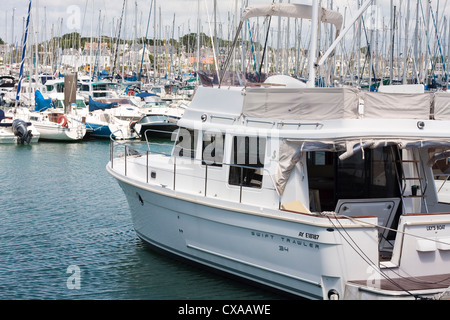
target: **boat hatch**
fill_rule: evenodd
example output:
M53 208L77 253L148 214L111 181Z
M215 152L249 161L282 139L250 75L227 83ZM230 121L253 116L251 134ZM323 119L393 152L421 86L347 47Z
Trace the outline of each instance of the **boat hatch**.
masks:
M378 219L378 225L385 228L380 229L380 238L379 246L380 250L385 250L389 251L391 247L389 245L388 240L389 231L387 228L391 227L393 222L400 202L400 198L379 198L375 199L339 199L336 207L335 212L339 214L351 217L366 216L376 216Z

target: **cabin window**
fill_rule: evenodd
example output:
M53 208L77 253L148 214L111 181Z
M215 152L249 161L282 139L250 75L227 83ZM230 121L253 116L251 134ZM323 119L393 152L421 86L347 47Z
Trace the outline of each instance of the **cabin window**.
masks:
M364 158L360 152L344 160L339 159L339 153L331 152L307 152L307 158L308 174L310 193L312 201L311 205L311 209L316 211L333 211L339 199L352 199L383 198L400 197L400 193L397 174L397 153L394 147L384 147L375 149L365 149Z
M56 100L55 103L55 108L64 108L63 101L59 100Z
M221 133L206 133L206 131L203 135L202 162L203 165L207 164L208 165L218 166L221 167L223 161L224 147L225 135Z
M197 131L192 130L183 128L181 127L178 135L178 139L175 145L173 155L181 157L187 157L193 159L195 158L195 153L197 145Z
M440 191L447 189L449 185L450 169L450 160L449 156L450 154L450 150L444 149L440 149L430 148L428 151L429 157L433 163L432 167L435 183L436 184L437 194L439 202L448 202L445 196L445 192Z
M83 109L86 107L86 103L85 105L84 100L76 100L76 105L78 109Z
M231 155L229 181L229 185L236 185L257 188L262 188L262 181L266 142L266 138L242 136L233 136Z

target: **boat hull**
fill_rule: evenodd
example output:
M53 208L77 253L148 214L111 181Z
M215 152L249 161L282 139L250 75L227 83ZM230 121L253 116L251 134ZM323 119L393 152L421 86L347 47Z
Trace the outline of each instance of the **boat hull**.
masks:
M49 124L34 122L33 124L34 126L40 134L40 139L43 140L66 141L79 141L83 139L86 133L86 128L84 125L75 127L68 127L70 128L63 127L58 124L49 123Z
M18 141L20 141L18 137L14 134L11 128L12 127L0 127L0 144L12 144L21 143ZM31 128L32 137L30 141L30 143L36 143L38 142L40 138L40 134L35 128Z
M17 144L18 142L18 137L13 134L7 134L0 132L0 144ZM31 143L38 143L39 139L39 135L35 136L34 135L30 142Z
M287 267L282 271L276 271L277 260L283 259L283 250L289 250L293 251L302 250L314 253L315 249L310 247L310 242L299 244L297 250L293 248L287 248L283 236L263 231L258 228L252 228L251 225L261 223L268 227L274 222L270 219L260 218L257 222L247 219L245 214L212 207L203 207L191 202L176 199L131 186L125 183L120 183L130 205L133 223L137 235L148 244L185 259L240 277L280 290L311 299L322 299L322 290L319 277L305 278L306 274L295 270L295 262L287 263L293 268ZM273 259L274 265L270 266L266 259L268 251L278 257Z
M312 215L265 209L257 206L206 197L201 193L184 192L179 189L173 191L172 186L152 183L144 175L135 176L136 170L142 166L136 162L145 162L146 158L139 155L127 157L126 167L123 158L116 158L105 167L110 175L116 178L128 201L134 228L138 236L152 246L193 262L294 295L309 299L413 299L416 295L433 297L450 285L446 281L425 289L420 287L407 291L377 288L378 273L366 261L379 261L377 217L360 217L356 222L344 218L338 222L321 215ZM409 273L413 280L421 276L413 272L424 254L415 249L417 239L404 238L395 249L391 265L397 260L397 265L383 267L383 274L393 279L398 277L398 264L403 261L402 269ZM412 233L408 228L424 225L448 223L449 214L404 216L401 223L407 232ZM446 277L446 264L439 262L433 270L426 267L423 275L439 274ZM349 244L347 237L359 245L357 250ZM446 246L441 253L444 260L449 256ZM340 228L345 228L345 238L342 232ZM364 252L364 259L361 258L360 252Z
M151 245L167 252L214 269L282 291L309 299L326 299L328 292L334 290L342 292L346 273L352 272L358 276L354 269L362 269L360 263L353 263L354 267L344 271L336 266L336 260L355 260L354 252L341 252L342 243L331 230L325 217L310 217L317 222L301 223L296 214L287 214L288 218L283 219L258 207L207 198L201 195L196 196L172 190L166 186L151 185L123 175L115 167L121 167L122 163L116 158L112 169L108 163L107 171L117 179L128 201L134 227L138 236ZM357 239L376 246L377 233L376 228L367 227L367 231L359 234L367 239ZM134 170L129 162L129 171Z
M108 125L106 124L86 123L86 126L88 129L87 135L94 138L109 139L111 134L111 131Z

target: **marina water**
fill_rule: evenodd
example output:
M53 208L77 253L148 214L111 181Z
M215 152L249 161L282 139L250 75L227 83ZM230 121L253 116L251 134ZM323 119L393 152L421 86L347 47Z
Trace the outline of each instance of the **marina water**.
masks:
M93 140L76 143L65 143L41 142L31 145L0 145L0 300L44 299L48 300L83 299L153 299L157 300L214 299L281 299L276 294L253 287L177 261L150 250L135 234L125 196L116 182L104 171L109 158L109 140Z

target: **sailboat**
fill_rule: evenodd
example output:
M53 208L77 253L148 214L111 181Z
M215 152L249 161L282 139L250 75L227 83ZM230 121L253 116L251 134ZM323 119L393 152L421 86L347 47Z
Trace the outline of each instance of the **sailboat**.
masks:
M129 111L125 105L118 105L118 102L103 102L95 100L89 97L89 103L87 107L79 112L85 120L85 124L88 131L88 137L107 139L113 137L116 139L126 140L135 139L138 137L138 133L133 129L133 123L140 119L140 114L131 106ZM112 99L117 101L121 101L121 99Z
M446 95L431 100L429 94L363 92L352 88L314 88L315 79L317 30L312 30L310 53L310 70L307 87L298 86L280 76L276 83L267 81L256 86L231 86L199 87L191 103L178 123L178 132L172 148L165 153L138 152L135 146L111 142L111 158L105 168L117 181L127 198L135 231L144 242L159 250L229 274L308 299L439 299L448 297L450 282L450 205L438 201L432 166L450 151L449 118ZM274 4L248 7L244 10L234 43L236 44L241 28L250 18L275 16L310 19L313 26L331 22L339 35L343 19L341 13L321 8L315 0L312 5ZM435 119L430 118L430 109L435 111ZM231 60L231 52L225 65Z
M67 114L60 108L55 108L51 98L45 98L39 90L35 90L35 108L33 112L29 112L28 119L36 128L40 133L40 138L44 140L61 141L81 141L84 137L86 133L86 126L79 120Z
M19 106L19 102L23 77L23 67L25 58L28 29L31 6L31 0L30 0L28 6L28 14L24 38L22 54L22 59L15 98L15 106L9 112L8 116L6 116L4 111L0 109L0 143L14 143L21 144L35 142L39 141L40 134L30 122L24 120L23 114L20 114L24 111L28 111L28 109Z

